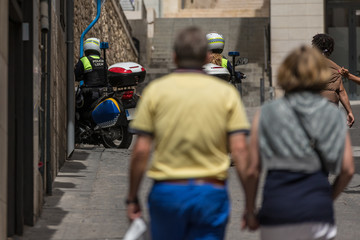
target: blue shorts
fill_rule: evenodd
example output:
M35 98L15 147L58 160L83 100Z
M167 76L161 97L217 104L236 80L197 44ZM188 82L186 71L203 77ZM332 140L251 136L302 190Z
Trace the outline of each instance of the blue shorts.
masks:
M192 183L186 184L180 184L160 182L154 184L150 193L148 201L151 220L151 232L153 240L196 240L217 240L224 239L226 227L228 221L230 209L229 199L226 186L217 186L210 184L197 185Z

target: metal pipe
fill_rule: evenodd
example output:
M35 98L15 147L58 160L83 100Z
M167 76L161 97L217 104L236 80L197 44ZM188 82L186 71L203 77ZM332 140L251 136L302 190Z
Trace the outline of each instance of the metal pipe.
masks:
M267 31L267 26L264 26L264 69L263 73L264 75L266 71L267 73L268 65L268 49L267 42L268 44Z
M40 12L41 34L41 91L40 95L41 101L39 109L40 113L39 120L40 129L39 130L40 157L39 170L41 174L43 182L44 182L45 154L45 149L46 143L45 138L46 134L45 127L46 129L45 118L45 110L46 106L45 102L46 98L46 90L45 92L46 84L46 77L47 73L46 68L47 64L46 53L46 35L49 29L48 12L48 4L47 0L41 0L40 5Z
M41 101L40 99L39 114L39 134L40 156L40 162L38 167L42 177L42 181L44 182L44 178L45 148L46 143L45 140L45 127L46 129L45 122L45 106L46 90L45 92L46 84L46 33L42 32L41 35L41 88L40 86L41 91L40 95Z
M52 162L51 155L51 119L51 97L50 99L51 93L51 34L52 36L51 31L52 30L51 25L50 23L49 25L49 30L50 34L47 34L47 71L46 94L46 131L46 186L46 192L48 195L52 195L52 175L51 166ZM52 0L47 0L48 4L48 20L51 24L52 3Z
M66 32L67 38L67 69L66 67L67 75L67 157L70 157L73 152L75 148L75 100L74 79L74 75L73 71L74 65L74 31L73 27L74 17L74 0L67 0L67 14L66 18L67 26L67 34Z
M48 15L49 17L48 10L48 1L46 0L41 0L40 5L40 16L41 30L43 33L47 33L49 29L49 22Z
M98 20L100 16L101 10L101 0L97 0L97 14L95 18L90 24L84 31L81 35L80 42L80 59L83 55L83 43L85 34L91 29Z
M265 100L265 89L264 78L261 78L260 81L260 103L263 104Z

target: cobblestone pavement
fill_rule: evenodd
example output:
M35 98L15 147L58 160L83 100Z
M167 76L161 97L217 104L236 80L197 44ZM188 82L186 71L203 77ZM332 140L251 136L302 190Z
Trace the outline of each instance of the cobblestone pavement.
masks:
M129 225L126 215L126 207L124 203L124 199L127 191L130 150L106 149L99 147L85 147L81 149L76 149L71 158L63 166L53 185L53 196L46 196L42 214L34 227L27 227L23 236L14 239L39 240L60 239L64 240L97 239L122 239ZM360 221L360 127L360 119L350 131L354 146L353 150L357 167L356 173L351 183L335 204L338 228L338 239L347 240L359 239L360 229L358 225ZM252 233L240 231L240 222L244 201L243 194L233 167L230 171L229 187L232 203L231 219L228 226L226 240L232 240L236 239L249 240L259 239L258 232ZM143 182L140 195L140 199L144 208L145 220L149 219L146 209L146 197L152 182L146 178ZM248 116L253 116L253 110ZM149 239L146 235L143 239ZM360 104L358 110L360 113Z

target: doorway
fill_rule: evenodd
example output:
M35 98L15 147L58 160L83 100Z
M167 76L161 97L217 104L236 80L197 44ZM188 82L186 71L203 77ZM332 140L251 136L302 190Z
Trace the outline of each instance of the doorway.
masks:
M349 69L350 73L360 76L360 1L354 0L343 1L333 0L327 0L326 5L326 32L334 38L335 44L334 50L330 58L340 66ZM360 100L360 86L351 81L344 79L344 85L350 99L351 100Z
M34 17L33 13L34 5L33 1L28 1L15 0L9 1L8 56L9 54L8 74L8 146L8 189L7 233L8 237L15 235L22 235L25 225L33 226L35 220L34 213L34 181L33 124L33 78L34 68L33 62L34 58L33 47L33 22Z

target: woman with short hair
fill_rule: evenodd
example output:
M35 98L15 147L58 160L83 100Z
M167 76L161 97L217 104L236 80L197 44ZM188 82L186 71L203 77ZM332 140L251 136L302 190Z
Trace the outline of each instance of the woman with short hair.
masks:
M350 139L345 121L340 110L319 94L326 84L330 73L324 58L316 49L306 46L302 46L289 54L281 65L278 72L278 85L286 92L283 97L263 105L260 112L254 117L251 133L250 147L251 161L248 172L247 189L256 189L261 169L266 172L262 206L258 215L262 240L303 239L335 239L336 229L334 217L333 202L340 194L349 182L354 172L354 165ZM244 226L256 230L257 224L254 213L247 212L244 217ZM254 204L256 196L256 190L246 196L250 205ZM328 180L328 172L337 175L335 182L331 185Z

